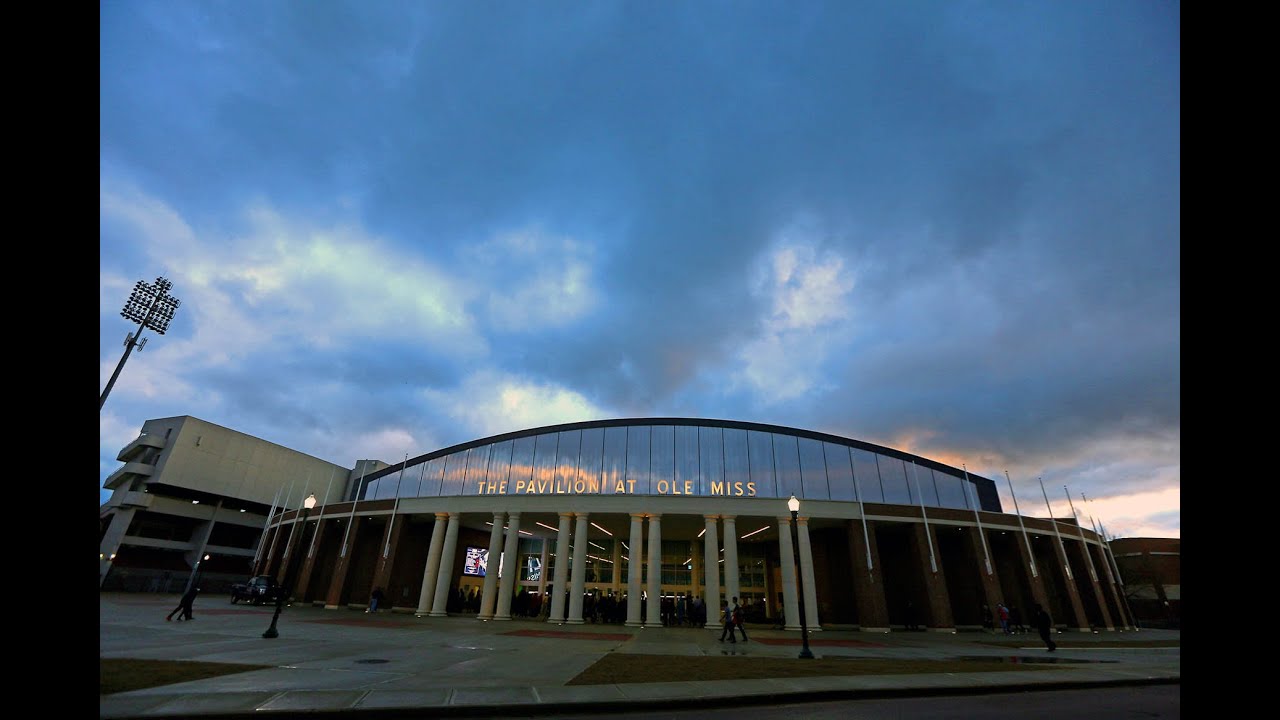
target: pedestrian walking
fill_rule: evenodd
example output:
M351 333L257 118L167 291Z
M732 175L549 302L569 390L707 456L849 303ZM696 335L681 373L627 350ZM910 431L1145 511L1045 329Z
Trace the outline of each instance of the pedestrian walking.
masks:
M1008 608L1001 602L997 607L998 616L1003 630L1003 633L1007 635L1012 634L1009 623L1010 614Z
M179 620L189 620L193 619L192 609L194 601L200 590L196 584L192 583L191 587L183 594L177 606L166 616L166 621L171 621L176 613Z
M722 632L719 641L723 643L727 635L730 642L736 644L736 638L734 620L734 611L737 606L736 597L726 603L723 609Z
M371 594L369 606L366 610L366 613L376 613L378 610L384 597L381 587L375 587Z
M1050 634L1052 627L1052 621L1050 616L1047 612L1041 605L1036 603L1034 613L1034 623L1042 640L1046 645L1048 651L1052 652L1056 650L1056 643L1051 639Z
M744 612L741 606L738 602L738 597L733 597L733 625L742 635L743 642L747 642L748 638L745 630L744 621Z

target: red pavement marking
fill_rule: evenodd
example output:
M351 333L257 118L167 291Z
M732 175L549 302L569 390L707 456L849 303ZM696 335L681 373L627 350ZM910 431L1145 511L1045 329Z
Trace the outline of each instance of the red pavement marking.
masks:
M423 624L411 621L348 619L322 619L320 620L306 620L302 621L320 624L326 624L350 626L369 627L395 627L418 626L426 626Z
M811 646L854 647L888 647L884 644L859 640L847 639L815 639L811 638L808 643ZM798 646L802 644L802 639L782 638L757 638L750 641L770 645L779 645Z
M501 635L525 637L547 637L573 639L625 641L631 639L632 635L615 633L598 633L540 630L517 630L501 633Z

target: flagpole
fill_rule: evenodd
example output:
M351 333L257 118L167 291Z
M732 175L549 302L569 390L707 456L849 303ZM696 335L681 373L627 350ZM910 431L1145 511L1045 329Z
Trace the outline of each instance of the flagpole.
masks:
M1128 615L1128 626L1137 629L1136 622L1128 605L1127 599L1123 597L1123 592L1112 571L1112 567L1109 561L1105 535L1101 531L1094 518L1090 513L1089 517L1095 536L1100 537L1100 550L1104 560L1103 564L1112 592L1120 596L1120 601L1124 603L1123 609ZM1082 491L1082 500L1090 507L1090 502L1086 495Z
M1113 584L1116 582L1109 563L1106 557L1105 540L1102 536L1096 523L1092 515L1087 515L1090 518L1091 526L1096 536L1100 538L1099 544L1103 554L1104 560L1104 569L1107 575L1108 581ZM1082 492L1082 498L1087 505L1089 501L1086 496Z
M1114 551L1112 550L1109 537L1104 525L1100 519L1099 521L1099 525L1102 530L1103 536L1105 542L1119 583L1123 587L1124 583L1121 572L1115 559Z
M324 502L321 506L316 519L317 525L317 530L313 535L312 541L309 546L307 557L310 558L314 556L314 551L319 533L324 511L327 505L327 500L331 487L333 479L336 475L336 467L332 470L330 479L326 486L324 497Z
M283 487L278 487L264 525L252 564L256 567L262 552L263 546L265 542L266 535L270 522Z
M291 480L289 488L286 493L283 501L279 509L281 516L288 508L288 502L292 492L292 488L296 482L296 478ZM265 559L269 563L280 534L281 530L277 522L277 528Z
M1042 478L1038 478L1049 514L1049 518L1053 526L1057 541L1063 554L1064 569L1068 580L1074 580L1070 565L1057 523L1055 518L1044 487Z
M1077 522L1077 526L1082 546L1089 568L1092 581L1098 583L1098 576L1089 551L1086 539L1083 533L1083 528L1080 522L1080 518L1076 512L1068 490L1064 483L1064 492L1066 492L1068 501L1073 515Z
M298 523L298 518L295 513L295 519L293 523L291 523L291 529L282 558L287 562L292 544L292 539L297 529ZM310 470L308 473L307 479L302 490L301 497L305 498L309 488Z
M1120 594L1124 601L1135 628L1141 629L1136 616L1133 612L1127 595L1127 591L1118 565L1104 524L1099 519L1099 525L1103 532L1103 536L1110 559L1115 571L1117 583L1120 589Z
M395 501L393 505L393 512L388 524L388 526L383 555L384 563L389 554L389 544L399 502L399 489L407 463L408 454L407 452L401 470L398 475L395 494Z
M345 532L342 546L339 557L341 558L345 557L351 527L354 521L360 488L368 466L367 460L363 467L353 495L351 513L348 525Z
M1015 510L1028 552L1029 565L1033 578L1038 577L1038 573L1034 558L1034 553L1020 511L1012 483L1007 470L1005 470L1006 479L1009 486L1010 492L1015 505Z
M969 499L969 491L972 489L974 493L973 508L976 523L984 554L984 559L986 572L989 576L993 574L993 570L988 549L978 511L977 504L976 490L969 487L971 485L967 471L967 466L962 463L962 469L965 475L964 486L966 501Z
M858 503L861 517L864 536L864 546L866 555L868 574L874 583L872 554L870 552L870 544L865 507L860 497L860 492L858 486L857 478L853 477L853 485L856 499ZM850 455L850 460L851 472L853 467L852 452L852 448L848 448Z
M1116 574L1114 580L1123 588L1123 582L1118 565L1115 561L1114 557L1114 553L1111 549L1107 532L1100 519L1097 522L1097 531L1102 539L1105 550L1104 558L1109 558L1111 563L1107 564L1109 573L1113 567ZM1082 496L1088 504L1092 503L1082 493ZM1091 515L1091 522L1094 517Z
M928 521L922 494L919 488L916 465L912 459L912 477L915 482L916 488L916 492L919 498L924 524L929 552L929 556L932 572L936 574L938 572L938 568L932 543Z

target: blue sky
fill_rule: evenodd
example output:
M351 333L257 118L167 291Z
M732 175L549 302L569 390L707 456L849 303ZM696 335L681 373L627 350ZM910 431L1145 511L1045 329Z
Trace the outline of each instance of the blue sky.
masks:
M906 450L991 477L1011 512L1007 470L1024 514L1046 516L1041 477L1056 515L1069 517L1064 484L1080 510L1118 536L1180 537L1180 5L1175 2L566 2L122 1L100 6L100 389L116 367L130 323L118 314L136 281L167 277L182 304L168 331L131 357L100 414L100 482L120 466L114 457L148 418L191 415L350 467L365 457L391 462L478 437L546 424L616 417L669 416L746 420L822 431Z

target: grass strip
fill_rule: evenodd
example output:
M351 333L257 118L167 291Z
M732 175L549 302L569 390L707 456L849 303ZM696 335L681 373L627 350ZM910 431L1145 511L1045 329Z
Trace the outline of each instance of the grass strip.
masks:
M100 695L125 692L273 667L269 665L241 664L187 661L111 658L100 658Z
M1033 671L1052 669L1052 666L1002 662L833 657L809 659L764 657L684 656L613 653L605 656L570 681L566 685L587 685L720 680L743 680L821 676L842 676L899 674Z

